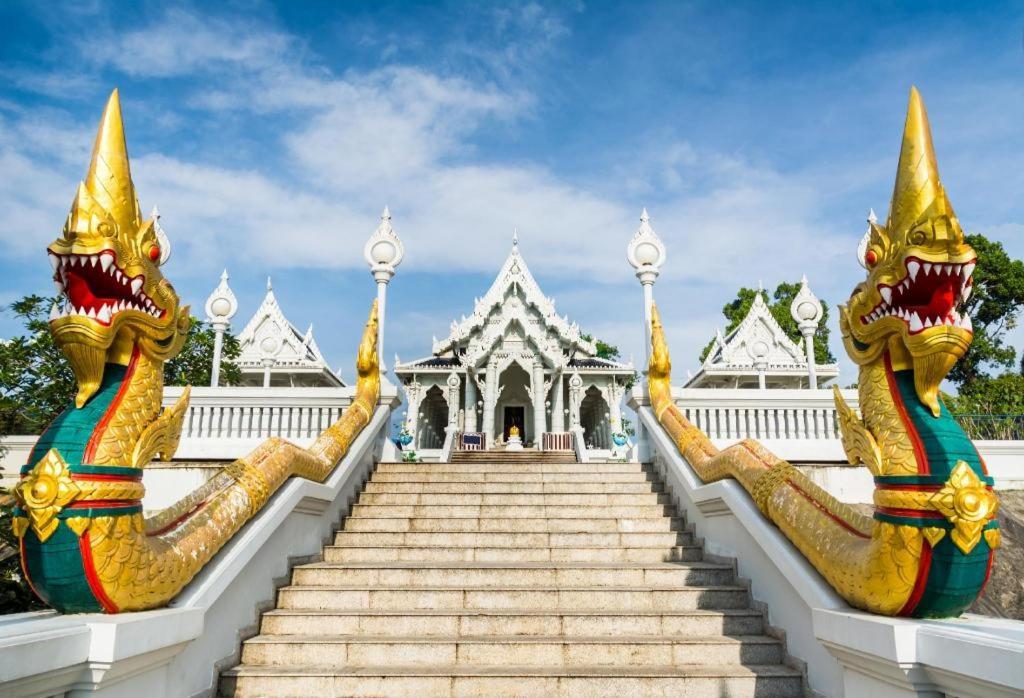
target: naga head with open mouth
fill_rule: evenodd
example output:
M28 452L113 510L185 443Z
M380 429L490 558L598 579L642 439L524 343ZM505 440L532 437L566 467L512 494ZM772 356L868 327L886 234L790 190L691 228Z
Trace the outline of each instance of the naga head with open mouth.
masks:
M153 362L163 362L178 354L184 342L190 321L189 307L180 308L177 294L159 269L169 256L169 246L155 219L143 220L131 177L118 93L115 88L108 101L99 127L88 172L79 188L61 236L47 248L60 301L51 308L50 327L55 340L69 360L79 386L75 404L81 408L99 388L106 363L127 365L136 349Z
M913 369L917 396L937 417L940 413L937 389L951 368L965 354L973 338L971 319L960 311L971 293L977 254L967 242L940 180L926 110L917 89L912 87L893 195L887 220L884 226L872 219L858 253L862 265L868 270L867 279L855 288L846 306L840 306L840 324L846 349L853 360L861 366L878 360L887 349L894 370Z

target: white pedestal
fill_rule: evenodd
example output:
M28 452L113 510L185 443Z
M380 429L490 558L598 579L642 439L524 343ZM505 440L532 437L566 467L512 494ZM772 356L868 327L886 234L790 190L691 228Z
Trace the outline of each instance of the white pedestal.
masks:
M517 435L515 436L510 436L505 450L510 451L514 451L523 450L523 444L521 438Z

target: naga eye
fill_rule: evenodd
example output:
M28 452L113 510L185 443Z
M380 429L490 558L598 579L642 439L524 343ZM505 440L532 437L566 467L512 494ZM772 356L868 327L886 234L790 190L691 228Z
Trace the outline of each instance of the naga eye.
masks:
M159 245L153 244L149 249L147 253L149 258L152 262L156 262L160 259L161 251Z
M874 267L877 263L878 259L877 254L874 250L868 250L865 254L865 262L868 267Z

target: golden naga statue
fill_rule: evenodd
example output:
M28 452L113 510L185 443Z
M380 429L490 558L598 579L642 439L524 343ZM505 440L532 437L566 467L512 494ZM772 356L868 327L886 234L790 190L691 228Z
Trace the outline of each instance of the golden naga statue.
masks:
M669 354L658 315L654 310L649 392L653 411L695 472L706 482L732 478L740 483L759 507L849 604L868 611L891 616L946 617L959 615L978 597L987 580L1001 536L995 516L999 504L979 453L941 401L938 385L967 350L973 338L970 320L956 309L970 295L977 256L966 240L940 180L925 109L917 89L912 89L891 206L885 226L872 223L860 253L868 276L854 290L839 319L846 349L859 368L860 417L834 392L849 463L867 465L875 479L874 514L868 517L840 502L756 441L746 440L719 452L705 434L683 417L671 398Z
M509 430L509 438L520 437L520 431L518 427L514 423Z
M167 242L151 220L143 220L132 181L117 90L113 92L105 109L85 180L81 183L61 236L48 247L54 280L64 300L51 311L50 330L74 371L78 388L76 399L46 430L35 445L15 492L14 532L19 538L23 570L38 597L61 612L117 612L157 608L170 601L235 533L264 506L272 494L293 474L321 482L332 471L376 410L380 387L377 352L377 309L374 303L359 349L357 393L350 407L306 450L274 437L227 467L182 500L148 519L142 515L142 468L156 455L168 461L176 450L188 401L188 389L174 406L162 411L163 363L177 354L184 343L191 316L159 269L167 257Z

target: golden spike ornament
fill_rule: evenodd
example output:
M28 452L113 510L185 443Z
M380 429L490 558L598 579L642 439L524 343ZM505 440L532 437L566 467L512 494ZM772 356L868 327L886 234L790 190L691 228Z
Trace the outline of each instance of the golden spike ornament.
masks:
M946 408L938 392L939 384L968 348L973 337L970 320L961 310L972 285L978 257L967 243L941 183L925 107L918 91L912 88L889 215L884 226L872 220L860 262L869 272L839 311L845 349L859 368L860 414L848 406L837 389L834 397L848 461L868 467L875 480L874 511L870 517L835 499L789 463L779 459L755 440L746 440L721 451L676 407L671 394L671 362L657 308L653 310L649 389L652 410L689 465L705 483L732 477L748 492L763 514L782 531L824 578L851 606L888 616L945 617L958 615L971 605L984 588L1000 538L997 519L998 499L979 453Z
M14 531L18 538L25 576L40 599L62 612L119 612L156 608L167 604L244 524L254 516L292 475L323 482L344 456L377 409L381 385L377 354L377 307L374 301L359 347L355 396L346 411L306 449L277 438L268 439L247 456L234 462L177 503L148 518L142 514L142 470L152 457L173 458L190 396L187 388L176 405L161 411L164 363L180 351L188 329L189 313L162 272L166 242L142 216L131 177L118 92L114 90L104 110L87 174L79 188L61 235L47 250L62 299L51 311L50 330L71 364L79 387L74 401L38 439L15 491Z

